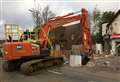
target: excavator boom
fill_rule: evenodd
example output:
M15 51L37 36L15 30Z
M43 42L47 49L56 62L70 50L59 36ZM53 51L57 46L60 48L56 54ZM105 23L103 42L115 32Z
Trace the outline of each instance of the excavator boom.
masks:
M89 17L88 13L86 9L82 9L81 12L81 14L77 14L77 16L75 11L75 13L71 13L64 16L59 16L52 19L48 21L49 22L41 27L41 31L39 33L39 39L41 43L42 46L43 44L43 47L46 47L47 45L48 42L50 45L50 41L48 37L49 33L49 31L56 28L61 26L65 24L71 23L75 21L80 21L80 27L82 28L83 42L83 47L85 51L92 49L91 48L91 41L90 28L89 21Z

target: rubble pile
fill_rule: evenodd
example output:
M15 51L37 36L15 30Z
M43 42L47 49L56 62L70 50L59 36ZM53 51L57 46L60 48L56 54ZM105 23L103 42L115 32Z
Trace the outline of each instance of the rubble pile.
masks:
M101 58L101 57L94 60L95 61L90 61L87 65L87 67L93 67L93 70L95 67L95 70L110 71L111 72L120 72L120 56L109 56L111 57L107 57Z

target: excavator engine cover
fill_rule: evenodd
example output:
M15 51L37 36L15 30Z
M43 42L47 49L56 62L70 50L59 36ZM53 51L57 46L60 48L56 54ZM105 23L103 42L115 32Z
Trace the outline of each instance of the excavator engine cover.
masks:
M3 55L5 60L14 60L19 59L23 57L31 56L34 55L32 56L36 55L39 55L40 54L40 50L38 45L27 42L5 42L4 47L4 55Z

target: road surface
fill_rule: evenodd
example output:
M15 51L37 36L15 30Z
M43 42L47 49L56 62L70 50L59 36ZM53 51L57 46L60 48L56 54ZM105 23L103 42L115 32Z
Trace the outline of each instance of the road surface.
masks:
M101 73L99 72L95 72L91 73L93 72L90 73L84 70L83 72L81 68L76 68L70 67L67 65L66 67L66 65L61 67L57 67L53 68L45 69L34 74L30 76L23 75L23 74L19 72L21 71L9 72L5 72L2 68L2 59L0 62L0 82L120 82L120 80L118 79L110 78L101 76L100 77L98 73ZM113 77L118 77L119 79L119 76L118 75L114 76L113 74Z

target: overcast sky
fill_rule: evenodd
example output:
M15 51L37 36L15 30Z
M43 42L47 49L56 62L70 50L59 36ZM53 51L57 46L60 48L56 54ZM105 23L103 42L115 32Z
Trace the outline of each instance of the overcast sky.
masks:
M3 32L1 31L4 31L2 25L6 23L11 23L20 25L22 28L26 28L33 27L33 23L31 14L28 10L34 7L34 1L36 1L36 5L38 3L43 7L47 5L49 5L52 11L57 15L63 15L69 13L69 12L80 11L81 8L86 8L91 14L96 6L98 7L96 8L103 12L104 11L114 11L116 12L119 8L120 10L120 0L90 0L92 1L88 0L0 0L0 39L4 38L2 37Z

